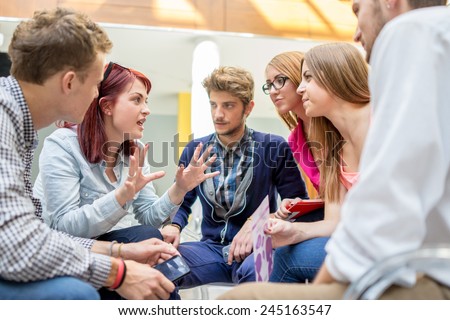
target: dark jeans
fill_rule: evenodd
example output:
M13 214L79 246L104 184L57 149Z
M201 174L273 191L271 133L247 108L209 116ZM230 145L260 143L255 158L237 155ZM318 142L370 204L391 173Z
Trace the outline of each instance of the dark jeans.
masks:
M155 228L151 226L143 225L139 225L117 230L111 231L102 235L97 238L97 240L106 241L112 241L114 240L120 243L131 243L138 242L152 238L157 238L162 240L162 236L160 232Z
M190 268L191 272L176 282L179 287L185 289L216 282L239 283L255 281L255 271L253 254L249 255L242 263L233 262L231 266L225 262L222 253L224 245L209 240L197 242L184 242L179 245L178 250Z

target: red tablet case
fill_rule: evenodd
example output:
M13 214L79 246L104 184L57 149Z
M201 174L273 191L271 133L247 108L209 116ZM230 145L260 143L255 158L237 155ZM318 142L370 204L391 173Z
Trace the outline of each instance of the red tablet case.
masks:
M288 219L296 219L305 214L317 209L325 207L324 206L324 201L320 199L317 199L313 200L302 200L286 208L292 213L289 217Z

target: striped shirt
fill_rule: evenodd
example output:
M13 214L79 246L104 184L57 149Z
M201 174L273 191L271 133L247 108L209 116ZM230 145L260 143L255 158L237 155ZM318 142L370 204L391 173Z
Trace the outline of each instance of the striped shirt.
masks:
M94 240L71 237L51 229L42 222L41 215L42 209L38 200L32 197L31 168L34 150L38 141L29 109L17 80L11 76L7 78L0 78L0 232L0 278L17 282L25 282L43 280L60 276L72 276L88 282L97 288L101 287L107 278L111 267L110 257L89 252Z

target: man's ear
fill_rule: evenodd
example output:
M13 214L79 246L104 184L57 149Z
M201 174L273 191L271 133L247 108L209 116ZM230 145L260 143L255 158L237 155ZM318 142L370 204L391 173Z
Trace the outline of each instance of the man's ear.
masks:
M401 10L401 7L408 6L409 8L410 11L413 8L410 8L407 0L403 2L400 0L384 0L386 8L388 9Z
M62 78L62 89L65 94L66 94L70 93L73 89L74 83L76 76L75 72L73 71L69 71L65 73Z
M244 113L246 118L249 116L253 109L254 105L255 104L253 100L251 100L245 107Z
M413 9L409 4L409 1L403 0L405 1L399 0L384 0L387 14L388 21L403 13L405 13Z

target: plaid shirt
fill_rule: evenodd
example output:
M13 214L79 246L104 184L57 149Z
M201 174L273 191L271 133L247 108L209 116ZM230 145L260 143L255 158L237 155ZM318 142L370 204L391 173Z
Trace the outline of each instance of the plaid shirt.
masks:
M246 127L244 135L238 143L229 148L223 144L217 136L217 133L214 137L214 149L211 154L217 154L217 159L211 167L211 172L219 171L221 173L213 178L214 185L216 192L216 201L227 211L230 209L235 199L236 191L253 160L248 156L251 152L252 140L251 138L252 130Z
M51 229L43 223L40 217L42 210L39 200L32 197L31 168L34 150L37 144L37 136L28 107L18 82L14 77L0 78L0 233L0 278L7 280L19 282L26 282L47 279L59 276L73 276L88 282L98 289L105 281L110 269L110 257L89 252L94 240L71 237Z

